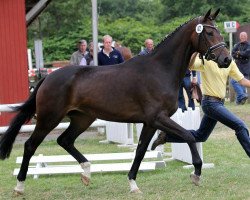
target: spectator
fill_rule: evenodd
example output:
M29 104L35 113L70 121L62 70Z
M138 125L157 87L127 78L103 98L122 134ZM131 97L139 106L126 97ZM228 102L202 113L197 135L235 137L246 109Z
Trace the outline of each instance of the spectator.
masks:
M89 55L87 59L87 65L94 65L93 56L93 52L94 46L92 40L89 44Z
M120 41L116 41L114 45L114 46L116 49L120 47L122 47L121 42Z
M247 41L248 37L248 36L246 32L241 32L239 36L240 42L235 45L232 51L232 55L240 71L244 76L245 78L249 79L250 71L250 43ZM232 85L236 93L236 104L241 105L243 105L246 101L248 99L248 95L246 91L246 88L238 83L236 80L232 79L231 82Z
M183 90L184 88L187 94L188 100L188 107L191 107L193 111L195 108L194 99L192 99L191 82L191 71L188 69L186 72L185 77L184 77L182 82L180 86L178 98L178 107L182 109L182 112L186 111L187 109L185 101L185 98L183 92ZM197 83L196 76L196 71L192 71L192 83Z
M115 42L115 49L119 51L124 59L126 61L133 57L132 53L130 49L131 48L126 47L121 45L121 42L117 41L119 42Z
M84 66L88 65L87 64L87 62L85 58L85 57L83 57L80 62L79 65Z
M226 92L226 85L228 77L229 76L233 78L240 84L250 88L250 81L244 77L244 76L239 70L235 62L233 60L228 68L220 69L214 61L210 61L204 60L204 64L198 56L196 58L197 52L192 56L190 64L193 67L190 69L196 70L201 72L203 95L202 103L202 107L204 114L200 126L198 130L190 130L190 132L195 138L196 142L205 142L209 137L218 121L225 125L234 130L237 138L243 148L248 156L250 157L250 142L249 133L246 124L240 119L227 109L224 105L224 100ZM161 132L158 137L153 144L152 149L154 149L160 144L167 142L185 142L181 137L174 135L170 133Z
M80 65L81 62L82 61L82 64L82 65L86 65L86 59L89 55L87 54L89 54L87 50L87 41L85 40L80 40L78 43L78 50L72 54L70 61L70 64L73 65ZM82 60L82 58L85 58L85 62L83 59L83 62Z
M124 60L120 52L111 46L112 42L112 37L108 35L105 35L103 38L103 48L98 54L98 65L111 65L118 64L124 62Z
M149 53L153 50L154 46L154 43L152 39L146 39L145 42L145 48L138 54L141 55L145 55Z

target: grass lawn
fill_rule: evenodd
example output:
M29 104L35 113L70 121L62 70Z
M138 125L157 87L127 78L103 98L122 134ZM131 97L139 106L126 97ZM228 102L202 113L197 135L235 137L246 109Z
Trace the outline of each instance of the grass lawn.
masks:
M153 200L157 199L184 200L194 200L198 199L215 200L250 200L250 161L237 140L233 131L223 125L218 123L214 131L208 141L203 144L204 159L205 163L214 163L216 168L202 170L202 183L200 187L195 186L190 182L189 175L193 170L181 168L185 163L174 161L168 162L166 168L159 169L149 172L138 172L137 184L144 194L130 194L127 179L127 173L106 173L92 174L92 182L89 187L83 186L78 175L61 175L41 176L36 180L28 176L25 183L25 195L17 197L12 197L12 191L16 184L16 178L12 174L14 168L19 167L15 162L16 156L22 156L23 148L23 144L15 144L11 155L9 159L4 161L0 161L0 199L27 199L31 200L50 199L77 199L75 200L86 199L100 200L107 199L144 199ZM99 141L105 139L104 136L99 135L94 138L90 138L83 140L78 138L76 145L82 153L95 153L131 151L129 148L118 148L116 144L99 144ZM67 154L64 150L57 145L55 141L41 143L35 155L41 154L48 155L57 155ZM237 106L227 103L227 107L243 119L250 128L250 105Z

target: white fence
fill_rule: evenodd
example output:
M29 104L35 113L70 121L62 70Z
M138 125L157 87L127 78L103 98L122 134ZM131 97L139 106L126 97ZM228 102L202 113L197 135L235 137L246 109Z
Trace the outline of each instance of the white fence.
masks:
M199 127L201 119L200 118L200 111L199 107L196 107L195 110L188 108L188 110L183 113L180 108L171 118L173 120L183 127L184 128L188 130L197 130ZM192 164L192 158L191 153L189 147L186 143L173 143L171 144L172 152L172 158L178 160L191 164ZM202 147L202 143L196 143L197 148L200 156L203 161L203 154Z
M39 175L65 174L82 173L83 170L74 158L70 155L63 155L45 156L41 154L37 156L32 156L28 170L27 175L34 175L34 178L38 178ZM129 171L131 167L135 154L135 152L125 152L121 153L116 153L88 154L84 155L88 160L92 162L91 167L91 173L114 172L120 172ZM166 166L161 153L157 151L146 152L146 153L142 162L139 169L141 171L145 171L154 170L157 168L161 168ZM21 165L23 157L17 157L16 163ZM20 168L15 168L13 174L15 176L19 174ZM94 163L97 161L105 161L105 163Z
M11 112L12 111L12 107L19 106L23 104L3 104L1 105L0 106L0 115L2 111L3 112Z
M3 104L1 105L0 106L0 114L1 116L1 112L13 112L12 107L23 105L21 104ZM106 127L106 126L108 122L103 120L97 120L91 124L91 127ZM20 132L30 132L34 131L35 125L23 125L20 130ZM69 122L65 123L61 123L54 129L65 129L69 126ZM0 127L0 135L4 133L5 133L8 128L8 126L2 126L4 127Z
M111 142L115 142L126 145L131 145L138 142L141 132L143 125L144 124L136 124L136 137L134 137L133 132L133 124L132 124L109 122L106 127L106 132L107 140ZM186 129L194 129L194 130L198 129L198 128L200 124L200 110L197 106L195 110L189 109L183 113L180 109L176 110L178 111L170 118L180 125ZM185 156L182 158L183 157L178 154L183 154L184 150L186 152L190 152L189 148L187 144L183 144L176 143L172 144L172 155L174 159L177 159L183 161L183 162L192 163L190 159L191 157L191 152L189 156ZM156 131L156 132L151 141L149 145L148 150L150 150L153 143L156 138L157 138L159 131ZM197 143L197 147L199 152L202 158L202 145L199 143ZM163 151L162 146L159 148L156 150ZM136 141L133 140L135 139Z
M107 122L106 127L106 133L107 141L110 141L118 143L125 145L132 145L134 144L133 131L133 124L129 123L123 123L111 122Z
M38 178L39 175L52 174L57 174L82 173L83 171L79 165L72 165L72 162L77 162L71 155L47 156L40 155L38 156L33 156L31 159L30 164L36 164L29 166L27 175L34 175L34 178ZM89 161L108 161L108 163L102 164L91 164L91 173L100 172L112 172L129 171L131 167L135 154L135 152L128 152L126 153L119 153L97 154L89 154L85 155ZM118 123L110 122L102 120L96 120L90 127L105 127L106 129L107 138L111 141L127 144L133 144L133 128L131 124L123 123ZM161 153L157 151L153 151L151 152L147 152L144 158L148 160L141 163L139 170L146 171L150 170L154 170L160 167L165 167L165 163ZM0 111L5 112L10 112L12 111L11 107L16 106L21 104L7 104L5 105L0 105ZM25 125L21 128L20 132L29 132L34 131L35 125ZM54 129L66 129L69 125L69 123L61 123ZM0 133L4 133L8 128L8 126L0 127ZM21 164L22 160L22 157L17 157L16 163ZM16 168L13 173L13 175L17 175L20 169ZM123 160L128 160L128 162L124 162ZM118 160L123 161L118 163ZM151 159L149 162L148 159Z
M141 133L142 128L144 124L136 124L136 137L134 137L132 129L133 124L121 124L121 127L123 127L123 131L121 133L117 128L117 131L106 131L108 141L117 142L123 144L130 144L137 143ZM170 118L173 120L184 128L188 130L192 129L196 131L199 127L201 119L200 116L200 110L198 106L194 109L196 110L188 109L188 111L182 112L181 109L176 110L178 111ZM192 164L192 158L191 153L189 147L186 143L172 143L171 146L171 153L172 157L171 159L179 160L189 164ZM202 143L196 143L199 154L202 160L203 160L203 154ZM149 145L148 150L151 150L151 147L154 141L157 137L159 133L157 130L151 141ZM164 147L163 145L159 145L156 150L163 152L164 152ZM213 164L204 164L204 167L213 167ZM137 141L134 141L135 138ZM115 122L113 126L115 126ZM188 167L190 166L186 166L184 167ZM115 128L112 129L115 130Z
M123 145L136 145L140 136L142 128L142 124L136 124L136 137L134 137L133 130L133 123L122 123L110 122L102 120L96 120L90 127L105 127L107 140L109 142L114 142L119 143ZM190 109L184 113L178 108L177 112L170 118L186 129L192 129L197 130L200 124L200 110L198 106L194 111ZM171 143L171 149L172 159L179 160L190 164L192 163L192 159L190 150L187 144L183 143ZM9 112L11 111L10 106L14 106L19 104L9 104L5 105L0 105L0 111ZM35 125L25 125L21 127L21 132L28 132L34 130ZM69 123L60 123L55 129L65 129L68 127ZM202 143L197 143L197 148L200 155L203 161ZM153 142L157 137L159 132L158 130L153 137L149 145L148 150L150 150ZM5 132L8 127L0 127L0 134ZM163 152L164 150L164 145L157 147L156 151L157 150Z
M20 130L19 132L30 132L34 131L35 127L35 125L23 125ZM105 127L107 123L106 121L102 120L97 120L91 124L91 127ZM65 123L61 123L55 128L53 129L55 130L66 129L69 125L71 123L67 122ZM0 134L1 134L5 133L8 128L8 126L2 126L4 127L0 127Z

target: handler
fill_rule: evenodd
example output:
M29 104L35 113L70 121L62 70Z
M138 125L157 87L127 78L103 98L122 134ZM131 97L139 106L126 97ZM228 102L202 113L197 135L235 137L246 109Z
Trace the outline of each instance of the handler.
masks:
M217 64L213 61L204 60L204 64L197 54L195 52L191 58L190 65L192 70L200 71L201 75L203 95L202 102L201 106L204 113L200 126L198 130L190 130L191 134L196 138L196 142L205 142L209 137L218 121L234 130L238 140L242 146L248 156L250 157L250 142L249 133L247 128L244 122L227 109L224 105L224 100L226 92L226 85L228 76L239 82L242 85L250 88L250 81L244 77L244 76L239 70L235 62L233 60L228 68L218 68ZM169 142L186 143L181 137L174 135L170 133L161 132L158 137L154 142L151 149L155 149L159 144L164 144L165 142Z

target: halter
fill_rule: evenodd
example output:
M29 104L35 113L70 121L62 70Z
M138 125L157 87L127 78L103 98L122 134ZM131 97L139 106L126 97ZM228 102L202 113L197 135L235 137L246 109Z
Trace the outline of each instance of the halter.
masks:
M212 28L218 31L219 32L217 28L215 26L206 24L201 24L200 21L200 16L198 19L198 23L196 27L196 32L197 32L199 36L198 42L198 46L199 48L200 40L202 38L204 42L207 47L207 50L204 55L202 54L200 54L200 57L202 60L204 64L203 56L204 56L206 60L214 60L212 61L216 60L216 57L214 53L213 52L218 49L221 48L222 48L226 47L226 43L225 42L221 42L210 47L208 47L208 46L203 34L202 34L203 32L203 27L207 27ZM202 35L203 37L201 37Z

